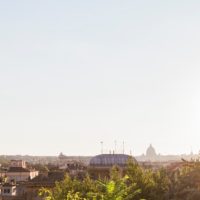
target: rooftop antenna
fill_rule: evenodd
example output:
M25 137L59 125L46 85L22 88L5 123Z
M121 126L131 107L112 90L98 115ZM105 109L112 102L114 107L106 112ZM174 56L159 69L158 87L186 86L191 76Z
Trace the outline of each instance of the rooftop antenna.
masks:
M117 141L115 139L114 144L115 142L115 147L114 151L116 154L117 148Z
M190 146L191 150L190 154L193 155L193 149L191 145L191 148Z
M103 141L99 142L101 143L101 154L103 154Z
M123 154L125 154L125 144L123 140Z

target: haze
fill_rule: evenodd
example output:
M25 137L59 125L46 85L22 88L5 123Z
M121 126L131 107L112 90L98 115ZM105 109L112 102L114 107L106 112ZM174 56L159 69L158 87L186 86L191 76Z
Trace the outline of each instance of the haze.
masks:
M0 142L0 154L56 155L60 152L70 155L94 155L100 153L100 141L104 141L104 149L114 149L114 142L116 139L119 152L124 140L126 153L132 151L134 155L142 154L151 142L160 154L179 154L199 151L200 115L200 61L199 57L200 45L200 11L200 1L193 1L175 0L171 1L109 0L93 1L36 0L22 1L0 0Z

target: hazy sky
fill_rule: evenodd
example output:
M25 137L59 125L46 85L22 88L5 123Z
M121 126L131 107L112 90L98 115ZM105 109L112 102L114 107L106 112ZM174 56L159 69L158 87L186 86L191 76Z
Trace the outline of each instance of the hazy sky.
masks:
M122 150L122 143L124 139L126 154L132 150L134 155L142 154L151 142L161 154L190 153L191 149L196 153L200 150L200 32L200 1L172 0L164 1L156 0L64 0L0 0L0 141L0 154L23 154L56 155L62 152L68 155L92 155L100 153L100 141L104 141L104 150L114 149L114 143L116 139L118 152Z

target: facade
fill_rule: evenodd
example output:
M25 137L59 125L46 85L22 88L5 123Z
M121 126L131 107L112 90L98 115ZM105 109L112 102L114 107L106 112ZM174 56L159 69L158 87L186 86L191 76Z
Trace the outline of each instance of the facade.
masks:
M8 182L9 182L13 181L17 183L17 182L28 181L34 178L39 175L39 172L33 169L31 169L27 168L26 162L21 160L12 160L9 167L8 171L4 172L5 177L6 175L7 181Z
M18 195L17 194L16 184L10 183L6 183L2 185L1 192L1 196L3 197L7 196L5 197L9 197L10 195L10 197Z
M6 172L7 180L8 181L13 181L17 182L28 181L36 177L37 175L38 177L39 172L34 170L30 170L25 168L13 167L12 168L8 168L10 169Z
M25 161L21 160L11 160L10 163L10 167L15 167L26 168L27 166Z
M41 188L52 188L54 187L56 182L58 181L62 181L64 179L65 173L60 171L56 171L58 172L51 172L43 174L41 174L31 180L25 182L21 182L17 184L13 182L8 183L4 183L4 184L0 186L0 190L1 192L0 196L0 200L43 200L43 198L41 197L39 197L38 193Z

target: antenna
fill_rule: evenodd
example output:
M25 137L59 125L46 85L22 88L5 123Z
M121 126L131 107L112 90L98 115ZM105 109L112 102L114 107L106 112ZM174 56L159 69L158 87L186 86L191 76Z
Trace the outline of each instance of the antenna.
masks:
M114 151L116 154L117 148L117 141L116 140L114 141L115 147Z
M190 149L191 147L191 151L190 153L192 156L193 152L193 149L191 145Z
M101 154L103 154L103 141L99 142L101 143Z
M123 155L125 152L125 145L123 140Z

